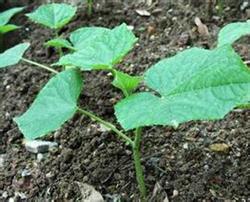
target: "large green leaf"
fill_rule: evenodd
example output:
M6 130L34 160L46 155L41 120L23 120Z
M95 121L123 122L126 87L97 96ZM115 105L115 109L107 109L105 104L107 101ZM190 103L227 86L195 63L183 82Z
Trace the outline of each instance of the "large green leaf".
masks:
M241 38L242 36L246 35L250 35L250 20L249 20L245 22L243 22L231 23L222 28L219 33L218 40L218 47L227 44L232 44L237 40Z
M24 53L28 48L31 45L28 43L23 43L18 45L17 45L11 48L0 54L0 68L2 68L13 65L17 64L21 59Z
M40 6L40 7L33 12L27 15L31 20L35 22L43 25L48 27L52 29L59 29L63 27L65 25L72 19L75 14L77 9L74 7L70 5L62 3L51 3L53 4L48 4Z
M250 100L250 71L233 49L228 45L211 51L197 48L193 48L185 51L171 58L162 60L147 71L145 75L145 83L151 88L161 95L157 96L149 92L135 94L119 102L115 107L115 112L118 120L126 130L143 126L158 125L167 125L178 126L178 124L192 120L211 120L223 118L230 110L242 103L248 103Z
M35 100L29 109L20 117L14 119L22 133L24 134L25 138L32 139L45 135L54 130L58 129L62 124L73 116L77 109L77 101L81 91L82 87L82 80L80 75L78 71L73 69L69 69L58 74L51 79L40 92Z
M23 7L15 7L17 8L13 8L0 13L0 26L6 25L9 21L16 13L20 12L25 8Z
M92 41L92 43L88 42L86 47L72 54L69 54L61 58L56 65L71 65L79 67L85 70L98 69L107 69L111 68L116 64L121 61L124 56L132 49L134 44L137 40L133 33L128 29L126 24L123 24L107 32L105 32L98 37L94 38Z

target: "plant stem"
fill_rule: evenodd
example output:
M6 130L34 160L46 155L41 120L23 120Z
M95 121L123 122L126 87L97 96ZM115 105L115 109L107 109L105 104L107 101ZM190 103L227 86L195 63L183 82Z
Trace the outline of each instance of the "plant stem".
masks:
M224 15L223 14L224 4L224 0L218 0L218 11L220 16Z
M20 59L25 62L39 67L49 71L56 74L59 73L59 72L49 67L36 62L30 60L25 58Z
M141 128L137 128L135 131L135 138L134 143L132 147L133 151L133 156L135 168L136 174L137 184L138 182L141 198L141 200L144 201L146 200L146 188L144 180L144 176L142 167L141 162L140 156L140 152L141 134Z
M106 127L110 129L114 132L122 139L127 143L129 143L132 147L134 143L127 135L126 135L119 130L112 124L111 123L106 121L90 112L85 110L78 107L78 111L83 114L89 117L97 122L101 123L102 124Z
M87 4L88 10L87 12L89 17L90 16L92 15L93 5L93 0L87 0Z
M58 51L59 55L59 57L62 57L63 56L63 52L61 47L55 49ZM59 34L59 30L57 30L59 29L55 30L55 34L56 38L60 38Z

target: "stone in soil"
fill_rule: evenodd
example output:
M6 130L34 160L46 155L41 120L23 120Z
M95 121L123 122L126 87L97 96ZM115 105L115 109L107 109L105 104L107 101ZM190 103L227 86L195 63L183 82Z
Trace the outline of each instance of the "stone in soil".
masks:
M27 150L28 151L32 153L45 153L49 151L49 149L51 149L55 147L58 147L58 144L55 142L46 141L34 140L26 140L24 143L25 147Z

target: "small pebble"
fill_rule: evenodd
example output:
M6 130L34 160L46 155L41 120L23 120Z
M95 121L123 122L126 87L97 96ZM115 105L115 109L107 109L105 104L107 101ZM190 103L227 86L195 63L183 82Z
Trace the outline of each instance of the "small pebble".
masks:
M31 175L31 172L29 170L25 169L24 169L21 174L22 177L27 177Z
M173 191L173 196L171 197L175 197L178 196L179 192L176 190Z
M32 153L44 153L49 151L49 149L56 147L58 147L58 144L55 142L44 141L36 140L25 140L24 143L25 147L27 150L28 151Z
M38 162L41 162L43 158L43 154L39 153L38 152L37 157Z
M130 25L127 25L127 28L132 31L133 29L134 31L134 26Z
M7 202L15 202L15 200L13 197L8 199L10 200Z
M188 149L189 147L188 143L184 143L183 146L184 149Z
M6 160L6 154L1 154L0 157L0 168L3 168L5 164Z
M246 1L244 1L240 7L240 8L242 11L246 9L247 8L249 3Z
M8 192L6 191L5 190L2 194L3 199L4 198L7 198L8 196Z
M46 176L45 174L46 178L51 178L53 176L52 172L47 173Z
M140 16L149 17L151 14L146 10L137 9L136 12L136 13L140 15Z

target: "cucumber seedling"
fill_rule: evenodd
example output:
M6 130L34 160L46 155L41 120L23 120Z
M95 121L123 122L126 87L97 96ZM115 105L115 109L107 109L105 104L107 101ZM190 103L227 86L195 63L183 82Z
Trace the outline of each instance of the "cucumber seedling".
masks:
M71 21L75 14L76 14L77 8L67 4L61 3L53 3L51 4L46 4L39 7L33 12L25 15L29 18L29 19L36 23L40 24L52 30L54 34L54 39L49 40L44 44L47 46L51 46L57 49L61 57L63 55L62 48L64 47L71 48L70 43L66 40L60 37L59 33L62 28Z
M145 201L147 197L142 166L140 149L143 127L157 125L172 126L176 127L181 123L193 120L214 120L221 119L234 108L250 103L250 71L236 52L232 49L232 43L243 35L250 33L248 22L243 22L235 32L231 30L235 25L234 23L223 28L219 35L219 46L211 51L200 48L191 48L169 58L163 59L148 69L143 76L144 83L152 91L146 92L134 92L141 81L142 77L132 76L120 71L116 67L133 47L137 40L133 33L123 24L112 29L97 27L82 28L69 37L74 51L62 57L54 65L71 67L58 72L51 67L23 58L23 54L28 47L27 43L20 44L0 54L0 68L16 64L21 60L50 71L55 74L41 90L29 109L22 116L13 118L26 139L34 139L48 134L58 129L76 113L80 113L105 126L132 148L136 177L142 201ZM116 118L123 129L119 129L117 125L107 121L87 110L87 106L78 106L78 97L83 89L84 80L80 71L110 71L114 78L112 84L123 92L124 98L114 106Z

